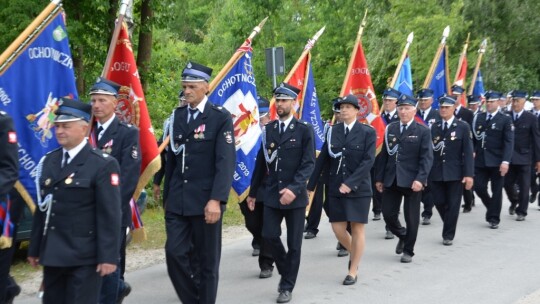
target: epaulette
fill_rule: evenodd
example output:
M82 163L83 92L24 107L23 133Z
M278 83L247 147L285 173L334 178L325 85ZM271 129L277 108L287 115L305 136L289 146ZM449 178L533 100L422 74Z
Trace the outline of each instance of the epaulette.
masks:
M218 111L222 112L224 108L223 106L219 106L219 105L212 104L212 108Z
M54 152L62 149L62 147L59 147L46 153L45 155L48 155Z
M0 111L0 115L3 116L7 115L7 113L3 111Z
M92 152L96 155L101 158L107 158L111 156L109 155L108 154L103 152L100 149L94 148L90 150L92 151L90 152Z
M299 125L303 125L308 126L309 124L309 123L303 120L298 119L298 121Z

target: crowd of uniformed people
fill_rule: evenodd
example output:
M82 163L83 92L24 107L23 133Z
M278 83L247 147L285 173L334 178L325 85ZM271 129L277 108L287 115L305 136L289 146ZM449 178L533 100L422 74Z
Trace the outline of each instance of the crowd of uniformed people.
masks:
M338 243L339 256L349 256L344 285L355 285L365 246L365 226L372 211L374 221L385 220L387 239L398 238L395 250L405 264L413 260L419 224L429 225L434 206L443 221L442 244L448 246L454 243L460 211L467 213L480 201L485 205L487 228L499 228L504 188L511 204L509 211L518 222L526 219L529 202L535 202L539 187L537 173L540 169L540 92L512 91L507 94L489 91L483 96L465 96L463 87L454 84L449 95L434 96L433 91L425 87L412 97L389 88L383 92L381 117L386 126L380 152L376 153L377 134L374 128L357 120L360 107L356 96L349 95L333 99L334 122L327 125L323 147L316 158L313 127L294 116L294 104L301 90L282 82L273 91L278 119L269 122L266 112L261 114L262 142L256 160L249 195L241 205L248 229L254 236L254 255L259 255L260 279L272 277L275 263L279 276L277 304L291 301L300 266L302 240L316 238L323 208L327 214ZM141 159L137 128L120 122L114 114L119 85L102 78L90 89L91 104L65 98L56 112L55 131L60 147L43 157L37 179L39 205L35 213L28 260L34 266L43 265L43 303L121 303L132 289L124 280L126 231L131 219L130 203L140 171ZM164 168L153 190L158 196L161 177L165 179L163 195L167 239L165 246L167 270L179 299L184 303L216 303L221 252L222 219L232 182L236 159L233 122L229 112L207 98L211 68L189 61L182 73L181 103L173 112L165 128L170 139L163 156ZM17 178L16 132L8 115L2 112L0 116L0 201L5 201ZM9 303L20 290L9 275L8 266L13 253L12 249L1 249L0 303ZM287 225L287 247L281 241L281 221ZM306 218L310 193L313 198Z

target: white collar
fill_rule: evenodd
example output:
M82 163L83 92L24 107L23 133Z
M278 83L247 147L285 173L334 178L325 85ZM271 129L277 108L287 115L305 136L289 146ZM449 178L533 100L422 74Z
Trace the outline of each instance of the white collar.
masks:
M408 129L414 120L414 118L412 119L407 123L406 124ZM399 124L400 122L400 129L401 127L404 123L400 121Z
M62 149L63 151L63 156L67 151L70 157L68 161L69 164L84 147L87 143L87 139L85 136L84 140L82 140L80 144L70 150L69 151L64 148Z
M281 121L280 119L279 123L281 123L279 124L284 123L285 127L284 125L284 130L287 130L288 127L294 116L294 115L291 114L285 121Z
M201 113L203 113L205 106L208 100L207 96L205 95L201 102L197 105L196 109ZM193 109L189 106L188 104L188 109Z
M512 111L514 118L517 114L519 118L520 116L521 118L522 113L523 115L524 110L522 108L522 111L518 112L520 113L517 113L513 111Z
M429 115L431 108L430 106L428 109L424 110L419 109L421 113L422 112L424 113L424 117L421 118L423 118Z
M453 114L452 117L447 121L443 120L443 125L444 127L444 122L447 122L448 128L451 126L454 120L455 116Z
M343 121L344 127L344 131L345 133L345 129L348 128L350 133L350 131L351 131L354 126L354 125L356 122L356 120L355 120L350 124L348 125L344 122Z
M110 119L106 121L106 122L102 124L101 124L98 120L97 125L99 129L100 125L103 129L104 132L111 124L115 117L115 114L113 114Z
M389 117L390 118L394 116L397 110L397 108L396 108L391 112L385 111L385 112Z

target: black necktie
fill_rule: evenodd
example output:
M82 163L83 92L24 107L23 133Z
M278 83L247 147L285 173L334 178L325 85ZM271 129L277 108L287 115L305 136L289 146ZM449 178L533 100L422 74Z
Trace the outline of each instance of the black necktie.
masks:
M101 136L102 130L103 132L103 127L101 126L99 126L97 130L96 136L97 140L99 140Z
M67 167L68 162L70 157L68 152L66 151L64 154L64 158L62 163L62 167L63 169L66 165Z
M426 113L423 111L421 111L421 118L424 119L425 119L424 114Z
M349 133L349 128L347 127L345 127L345 134L346 138Z
M486 121L486 125L488 125L489 124L491 119L492 119L492 115L490 114L488 114Z
M188 110L189 112L188 123L189 123L195 119L195 115L196 115L198 110L197 108L193 109L189 108Z
M285 126L284 122L281 122L280 125L280 134L283 134L285 131Z
M402 134L406 131L407 127L407 124L402 124L401 134Z
M390 113L386 112L384 115L385 120L388 122L390 121Z
M515 114L515 120L513 121L517 121L519 117L519 114Z
M443 130L444 131L448 130L448 122L445 121L444 123Z

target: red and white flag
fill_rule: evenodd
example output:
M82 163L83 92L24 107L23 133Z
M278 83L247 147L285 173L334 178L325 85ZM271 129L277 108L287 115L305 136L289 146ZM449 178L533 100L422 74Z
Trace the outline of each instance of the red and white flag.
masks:
M372 82L370 73L362 46L361 41L358 41L355 46L349 63L349 67L341 91L341 96L345 96L349 94L355 95L359 101L360 110L358 114L360 122L365 122L370 124L375 129L377 136L376 144L377 152L378 154L382 146L384 136L385 126L384 122L380 116L380 111L376 96Z

